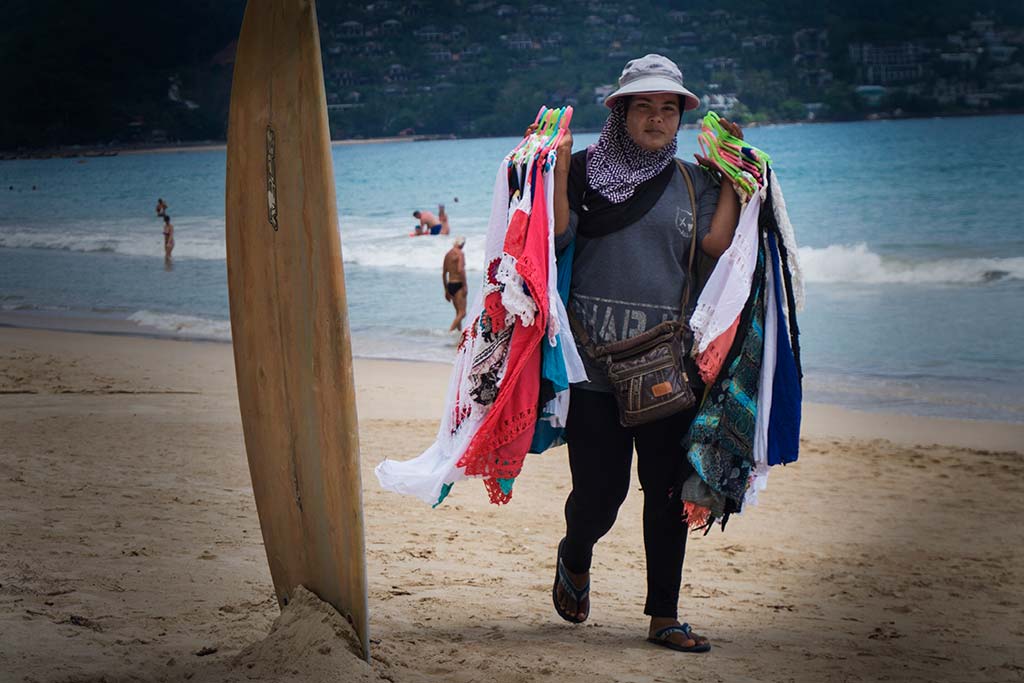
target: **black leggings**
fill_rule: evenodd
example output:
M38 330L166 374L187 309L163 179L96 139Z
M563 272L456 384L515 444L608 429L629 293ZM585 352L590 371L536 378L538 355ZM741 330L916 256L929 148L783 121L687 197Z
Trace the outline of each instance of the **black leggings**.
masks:
M633 448L637 451L639 481L644 494L643 527L647 572L647 597L644 613L651 616L676 618L687 531L682 518L682 506L673 489L691 469L680 444L696 412L695 408L668 418L637 427L625 428L620 425L614 396L609 393L574 388L571 392L566 431L573 488L565 504L566 536L561 555L566 567L575 573L588 572L591 565L593 546L614 524L618 510L628 493Z

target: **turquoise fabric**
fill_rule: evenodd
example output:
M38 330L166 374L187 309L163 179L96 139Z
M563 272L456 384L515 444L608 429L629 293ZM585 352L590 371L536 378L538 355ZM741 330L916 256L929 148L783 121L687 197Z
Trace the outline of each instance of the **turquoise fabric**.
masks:
M762 242L758 248L757 263L752 284L753 292L746 305L738 335L722 373L713 385L692 424L684 444L688 444L687 456L695 471L694 476L699 476L715 495L721 498L719 508L724 509L725 499L731 499L738 511L742 503L753 462L753 449L763 349L765 250Z
M560 338L556 338L556 346L551 346L546 340L542 341L542 379L550 382L556 394L568 390L569 385ZM543 418L551 416L541 413L537 422L529 453L538 454L565 443L563 436L563 429L552 426L550 422ZM557 270L557 286L558 294L564 306L568 304L575 247L575 241L571 241L557 256L556 262Z
M453 486L454 481L451 483L447 483L443 485L438 499L432 506L432 508L436 508L449 494Z

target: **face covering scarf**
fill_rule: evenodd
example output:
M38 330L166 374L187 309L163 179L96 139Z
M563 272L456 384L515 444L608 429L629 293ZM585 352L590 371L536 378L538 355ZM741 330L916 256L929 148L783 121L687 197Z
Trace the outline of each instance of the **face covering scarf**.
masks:
M677 146L675 138L663 148L653 151L642 149L629 135L626 125L626 101L619 100L608 117L587 164L587 176L592 189L613 203L620 203L632 196L638 185L656 176L673 162Z
M568 192L570 208L579 218L577 234L586 238L598 238L628 227L640 219L657 203L675 172L673 161L676 150L675 138L663 148L653 152L642 149L629 136L625 122L626 103L620 100L609 115L597 143L573 155L569 178Z

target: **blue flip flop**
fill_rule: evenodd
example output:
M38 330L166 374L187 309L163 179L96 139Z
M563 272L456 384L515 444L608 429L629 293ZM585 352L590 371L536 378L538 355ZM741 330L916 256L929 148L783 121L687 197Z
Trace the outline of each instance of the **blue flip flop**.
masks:
M676 651L692 653L702 653L707 652L712 648L709 642L701 643L692 633L692 629L688 623L684 623L680 625L673 625L657 630L654 635L647 638L648 642L663 646ZM689 640L693 640L695 645L688 647L680 645L669 640L668 636L673 633L681 633Z
M563 562L561 555L562 545L565 541L564 537L559 543L557 556L556 573L552 590L552 598L554 607L559 616L570 623L583 623L589 616L589 597L590 581L581 590L575 587ZM557 596L557 589L560 584L565 593L572 596L576 603L577 607L586 599L587 603L586 615L581 619L563 609L559 603Z

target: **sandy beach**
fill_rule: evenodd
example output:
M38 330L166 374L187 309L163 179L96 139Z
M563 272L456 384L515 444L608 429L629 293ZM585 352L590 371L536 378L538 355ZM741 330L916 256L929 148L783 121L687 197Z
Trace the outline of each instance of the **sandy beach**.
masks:
M680 655L647 643L639 492L635 482L616 526L595 550L591 620L578 627L561 622L550 605L554 550L562 530L568 471L564 448L529 458L509 506L490 506L480 482L461 482L437 510L381 490L371 470L382 458L412 458L433 441L449 368L439 364L359 360L356 366L369 572L372 660L361 661L346 620L309 593L281 612L274 598L249 481L229 344L0 327L0 681L496 681L1024 681L1024 425L856 413L828 406L807 406L800 462L773 472L759 505L688 544L680 617L711 638L714 649L707 655Z

